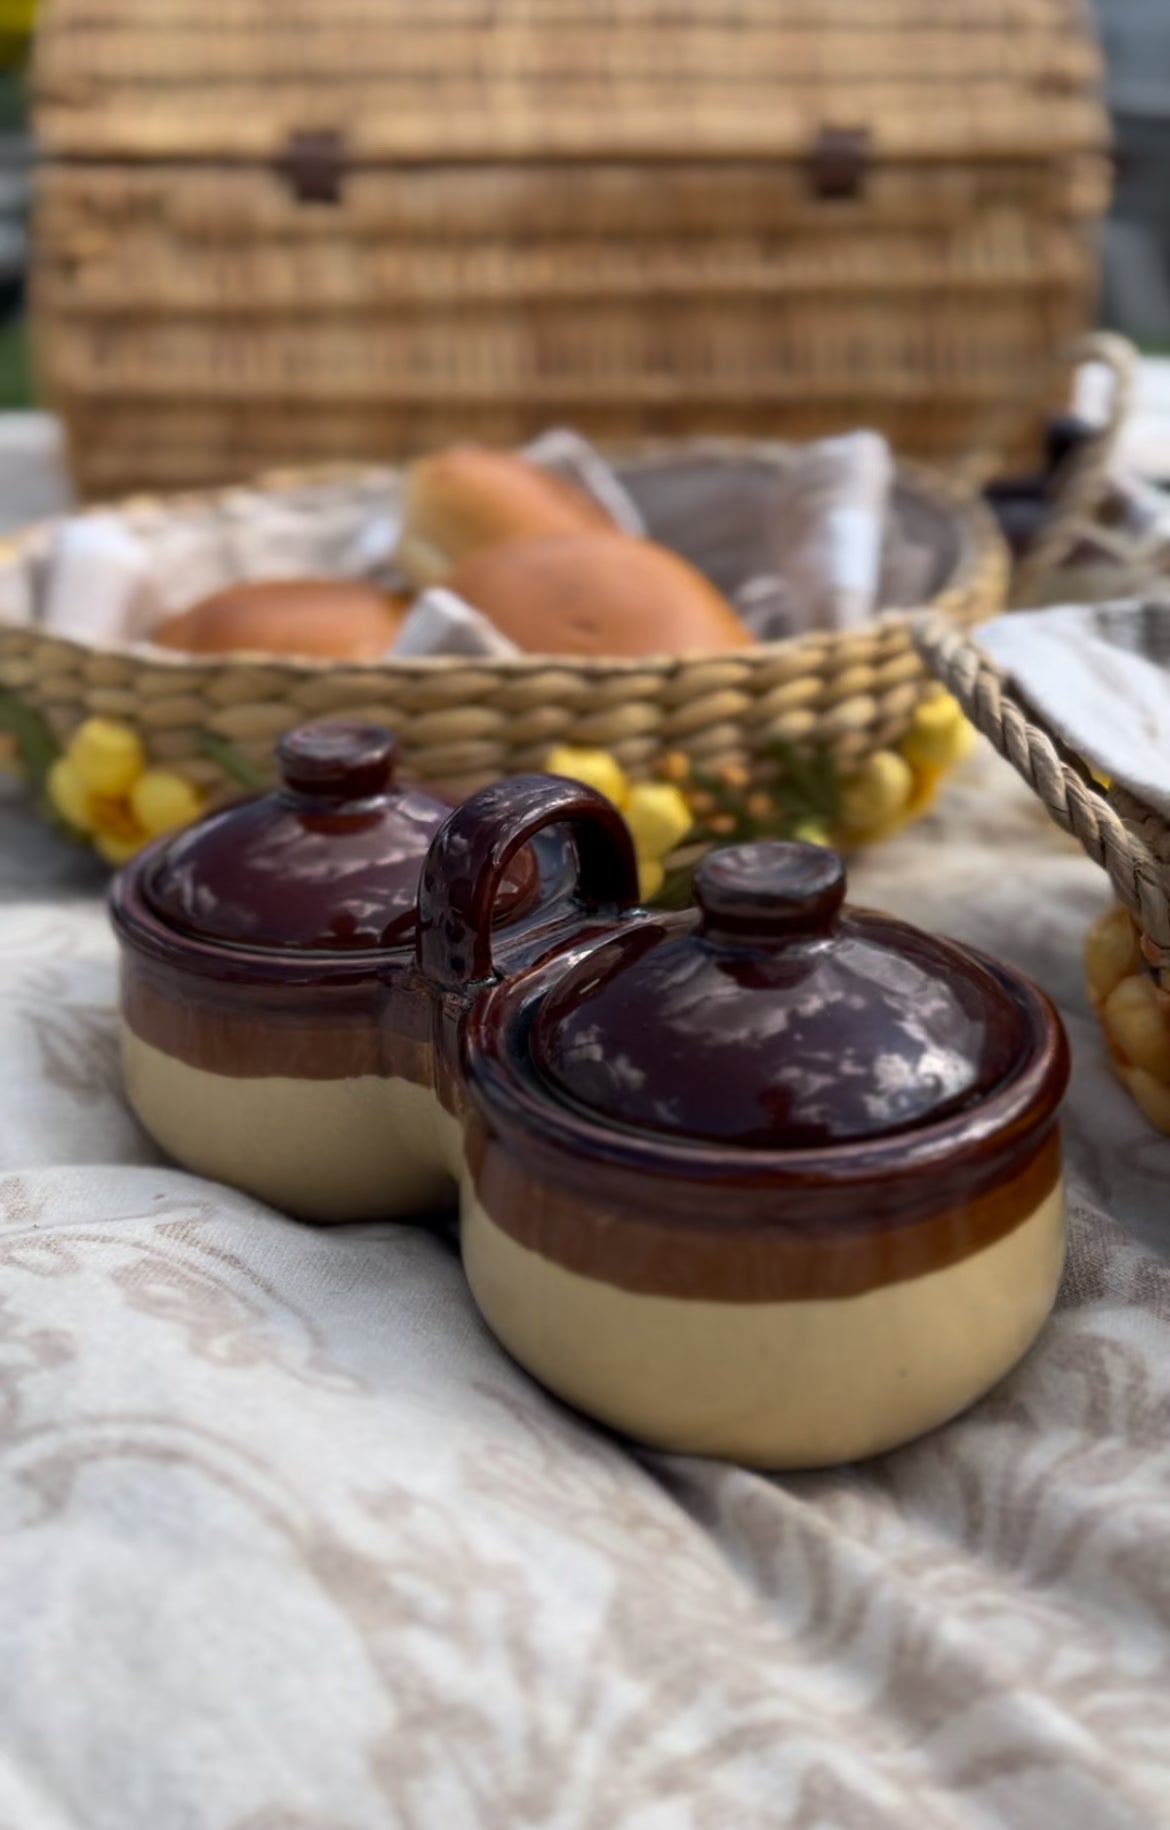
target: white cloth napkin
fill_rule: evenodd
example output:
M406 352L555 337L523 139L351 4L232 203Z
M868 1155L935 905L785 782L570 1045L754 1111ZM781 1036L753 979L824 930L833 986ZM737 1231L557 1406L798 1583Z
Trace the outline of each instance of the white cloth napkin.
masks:
M610 466L587 440L568 428L556 428L544 434L525 448L523 455L531 462L569 482L593 498L611 517L618 528L630 534L643 535L647 532L643 518L633 499Z
M1152 808L1170 818L1170 671L1126 645L1127 625L1132 639L1141 618L1148 632L1152 620L1166 618L1166 643L1155 643L1156 652L1170 652L1170 605L1156 606L1066 606L1033 612L1015 612L982 626L977 639L1056 734L1082 758Z
M469 657L500 658L515 656L521 652L515 644L495 627L487 617L453 593L440 587L433 587L416 600L404 620L386 658L413 658L444 655Z
M794 468L776 519L777 573L784 579L792 598L803 610L803 628L850 630L870 622L877 608L882 568L883 539L893 478L893 460L889 445L879 434L865 430L808 445Z
M163 612L163 606L144 543L129 530L123 517L113 511L82 516L64 522L55 538L48 568L43 623L54 634L92 642L136 641L145 637Z

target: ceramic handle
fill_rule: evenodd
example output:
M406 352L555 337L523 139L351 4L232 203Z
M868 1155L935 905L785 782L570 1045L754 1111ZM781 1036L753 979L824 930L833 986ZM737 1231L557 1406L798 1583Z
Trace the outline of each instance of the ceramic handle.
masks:
M583 785L554 776L538 775L508 779L475 793L456 810L436 835L426 858L418 896L417 960L422 973L444 989L456 989L493 976L491 940L493 912L509 861L541 830L557 823L571 827L578 859L577 897L583 912L630 907L638 898L638 871L632 839L622 816L608 800Z

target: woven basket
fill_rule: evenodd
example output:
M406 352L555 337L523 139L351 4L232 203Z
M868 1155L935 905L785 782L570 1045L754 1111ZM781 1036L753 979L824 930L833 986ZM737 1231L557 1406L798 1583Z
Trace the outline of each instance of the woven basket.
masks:
M970 718L1017 771L1052 817L1107 873L1122 909L1094 924L1085 940L1086 988L1115 1071L1146 1118L1163 1132L1170 1132L1170 822L1117 784L1107 787L1092 778L1081 759L1071 754L1015 689L1014 683L962 632L935 616L915 621L913 637L921 657L958 698ZM1170 667L1170 612L1164 599L1141 605L1097 606L1093 616L1099 635L1121 643L1163 668Z
M552 744L606 748L635 779L654 773L668 753L681 752L703 766L742 765L761 780L778 742L829 753L842 770L902 738L927 685L925 671L910 642L906 616L890 616L856 633L810 635L724 655L585 661L533 656L493 661L440 658L389 661L369 666L237 656L196 660L160 650L88 646L38 628L46 561L58 524L45 524L0 547L0 688L40 715L59 744L90 714L124 719L140 730L150 759L214 794L238 784L237 765L268 772L275 738L304 720L355 711L395 729L409 774L459 795L502 775L540 767ZM1004 600L1006 553L986 511L957 484L902 466L894 489L898 512L937 557L934 606L961 624L993 614ZM341 489L373 504L396 482L395 472L371 471L282 477L259 486L274 501L307 503ZM191 517L228 532L241 511L242 491L125 504L130 523L177 526ZM714 463L785 461L783 446L686 446L685 456ZM639 464L660 461L650 454L615 466L627 479Z
M912 456L949 458L967 451L995 407L1022 401L1053 347L1087 326L1096 287L1092 235L1109 190L1098 56L1079 0L693 0L683 8L648 0L284 0L43 0L34 79L37 132L47 157L39 180L33 279L40 369L49 401L65 419L77 482L90 496L221 483L289 462L388 460L460 438L518 445L550 424L568 423L611 445L647 436L724 435L800 438L868 423ZM1005 425L1002 456L1023 456L1038 428L1021 412Z
M971 720L1032 789L1055 822L1079 842L1087 855L1106 870L1119 899L1141 928L1150 958L1170 989L1170 825L1160 816L1117 785L1107 791L1087 777L1085 769L1047 729L1042 719L1023 701L1010 680L985 652L950 621L930 616L912 622L914 645L931 671L957 697ZM1120 636L1162 667L1170 665L1166 644L1168 619L1164 604L1147 606L1136 620L1127 609L1121 621L1107 605L1097 608L1094 619L1108 640Z

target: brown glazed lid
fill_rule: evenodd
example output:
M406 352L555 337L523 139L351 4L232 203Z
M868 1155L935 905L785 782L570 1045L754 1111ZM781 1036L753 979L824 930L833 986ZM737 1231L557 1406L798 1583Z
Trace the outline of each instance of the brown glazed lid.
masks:
M197 939L270 951L346 952L399 946L414 933L418 882L430 842L451 812L450 805L419 789L395 783L396 745L389 733L374 724L333 722L304 727L281 738L276 750L281 783L276 790L219 811L184 831L158 855L142 887L147 905L172 929ZM510 913L533 892L535 867L530 852L517 858L496 913Z
M712 852L696 871L697 928L639 921L586 955L539 1004L530 1035L530 1059L556 1098L624 1129L748 1148L799 1150L883 1138L953 1116L983 1100L1023 1065L1029 1044L1025 1015L999 980L964 949L885 916L843 907L846 872L838 855L810 844L758 843Z

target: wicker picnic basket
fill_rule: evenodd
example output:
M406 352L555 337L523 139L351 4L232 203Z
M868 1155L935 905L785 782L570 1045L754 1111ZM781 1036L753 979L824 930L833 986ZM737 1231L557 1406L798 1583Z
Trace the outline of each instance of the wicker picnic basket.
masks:
M1078 840L1086 854L1106 870L1119 899L1137 920L1170 987L1170 829L1164 819L1117 785L1107 789L1092 780L1081 760L1071 755L1026 702L1005 673L971 637L949 620L929 616L913 620L913 643L931 671L958 698L968 716L1023 778L1058 825ZM1120 639L1163 667L1170 665L1170 609L1164 600L1143 606L1140 617L1103 604L1093 611L1097 626L1106 639Z
M42 384L66 423L75 475L87 495L206 486L293 462L386 461L459 438L518 445L547 425L566 422L611 445L647 436L805 437L868 423L908 455L946 459L968 451L995 406L1020 402L1053 347L1087 326L1095 292L1093 229L1107 199L1107 127L1086 0L539 0L167 0L43 0L34 76L36 126L45 157L39 179L33 280ZM1038 428L1024 412L1005 423L1001 456L1020 457Z
M949 621L928 615L914 621L913 640L925 663L958 699L972 721L1014 767L1052 817L1108 875L1120 907L1094 924L1086 940L1086 984L1115 1069L1145 1115L1163 1131L1170 1131L1170 822L1121 786L1096 780L1082 759L1070 751L1020 693L1011 679L971 638ZM1128 648L1162 668L1170 667L1170 603L1164 595L1145 603L1102 604L1092 609L1095 632L1108 642Z
M679 753L709 769L733 764L758 781L774 766L777 743L827 755L843 771L904 736L927 688L927 675L909 640L907 616L895 613L852 633L817 633L727 654L588 661L549 657L399 659L366 666L260 657L191 658L154 648L91 644L54 635L42 626L47 567L61 523L32 528L0 548L0 698L27 708L58 745L92 714L124 720L140 731L149 758L213 796L237 785L239 765L262 775L270 771L275 738L305 720L350 712L393 727L409 774L459 795L502 775L541 767L552 744L605 748L634 779L653 774L668 755ZM989 616L1002 604L1007 582L1006 552L985 508L958 484L905 464L896 472L893 513L930 559L932 605L960 624ZM261 504L291 517L312 516L344 502L358 515L376 512L398 488L399 472L371 470L286 476L250 488L127 503L124 522L171 558L190 553L190 537L229 550L240 520ZM706 463L791 464L791 447L720 444L683 447L693 460ZM661 461L649 453L614 463L617 474L631 483L639 466Z

